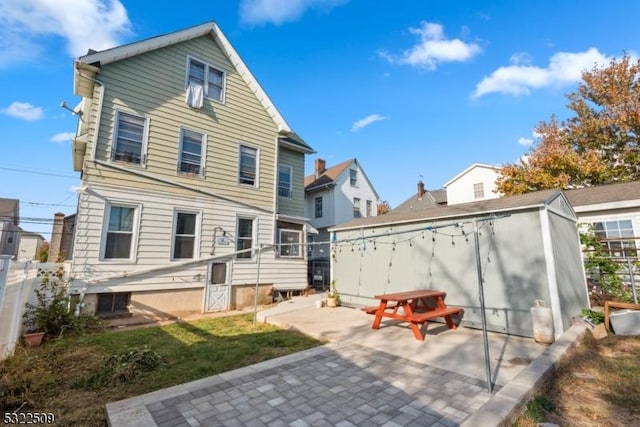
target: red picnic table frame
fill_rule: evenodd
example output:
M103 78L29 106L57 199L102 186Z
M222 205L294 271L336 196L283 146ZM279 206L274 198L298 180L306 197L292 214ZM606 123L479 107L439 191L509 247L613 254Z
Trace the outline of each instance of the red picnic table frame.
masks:
M458 314L462 314L464 310L460 307L447 307L444 301L447 292L436 290L425 290L417 290L387 294L377 295L373 298L380 299L379 306L367 307L363 309L366 313L376 315L371 329L378 329L384 316L409 323L415 338L419 340L425 340L421 330L422 325L435 318L442 317L444 318L449 329L456 329L456 325L451 318L451 315Z

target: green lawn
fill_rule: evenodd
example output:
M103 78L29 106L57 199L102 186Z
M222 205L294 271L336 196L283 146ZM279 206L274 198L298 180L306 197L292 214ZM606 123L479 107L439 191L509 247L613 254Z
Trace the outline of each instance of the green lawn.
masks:
M53 412L56 416L56 425L105 425L104 405L110 402L190 381L317 346L320 342L298 333L263 324L253 327L252 313L175 323L170 325L118 331L111 331L51 341L38 348L17 348L15 356L0 363L0 412L20 410L34 412Z

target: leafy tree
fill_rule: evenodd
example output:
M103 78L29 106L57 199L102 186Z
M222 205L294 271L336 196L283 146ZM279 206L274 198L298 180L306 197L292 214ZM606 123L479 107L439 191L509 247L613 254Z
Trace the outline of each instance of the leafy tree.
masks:
M503 166L496 184L499 191L506 195L520 194L550 188L574 188L616 182L624 182L640 179L640 60L633 61L626 53L621 60L612 60L607 68L594 67L582 73L582 80L576 91L567 94L569 102L567 106L575 115L561 122L553 115L549 121L539 123L534 132L541 136L539 141L521 161Z
M378 202L377 207L377 215L382 215L387 213L392 210L389 204L386 200L382 200Z

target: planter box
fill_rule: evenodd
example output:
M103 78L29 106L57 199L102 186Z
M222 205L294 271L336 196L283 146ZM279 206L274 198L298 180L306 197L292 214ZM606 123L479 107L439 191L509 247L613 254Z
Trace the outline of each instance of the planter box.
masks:
M616 335L640 335L640 311L627 309L609 313L609 319L610 323Z

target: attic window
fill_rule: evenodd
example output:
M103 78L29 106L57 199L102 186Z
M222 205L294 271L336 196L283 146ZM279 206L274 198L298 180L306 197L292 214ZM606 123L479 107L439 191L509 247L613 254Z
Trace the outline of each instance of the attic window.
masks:
M206 63L189 57L188 63L186 87L190 85L198 85L203 87L205 97L212 99L219 102L224 102L225 73L222 71Z
M474 199L483 199L484 197L484 188L483 183L477 183L473 184L474 195Z

